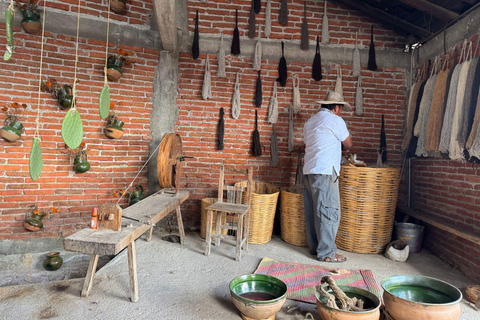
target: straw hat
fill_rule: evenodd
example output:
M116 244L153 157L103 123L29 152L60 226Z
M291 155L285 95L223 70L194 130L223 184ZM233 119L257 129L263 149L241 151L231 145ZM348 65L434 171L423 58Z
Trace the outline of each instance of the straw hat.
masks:
M324 101L318 101L316 102L323 105L326 104L334 104L343 105L343 110L346 111L351 111L352 109L349 103L344 101L344 100L341 94L337 92L333 91L329 91Z

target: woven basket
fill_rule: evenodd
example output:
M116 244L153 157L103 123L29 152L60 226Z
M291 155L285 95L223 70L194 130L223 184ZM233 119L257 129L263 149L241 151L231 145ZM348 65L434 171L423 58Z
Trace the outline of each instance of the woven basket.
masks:
M480 285L471 286L473 285L469 286L468 286L465 291L465 294L468 300L473 303L477 303L476 302L480 294Z
M342 166L339 183L341 203L341 218L336 240L337 247L350 252L361 253L380 253L384 251L391 239L394 221L394 217L398 193L400 170L395 168L374 168L347 166Z
M290 244L298 246L307 246L306 230L304 208L304 199L303 194L294 193L288 188L282 188L280 194L280 214L281 236L284 241Z
M206 238L207 212L206 208L217 201L217 198L203 198L201 201L201 227L200 234L202 238ZM212 231L215 232L216 224L215 214L213 218ZM225 229L221 231L222 232L220 233L226 235L228 231L229 230ZM225 223L226 219L225 215L222 220L222 223Z
M252 187L250 216L248 244L263 244L269 242L271 239L274 224L274 220L279 193L279 189L273 185L269 183L257 181L252 181ZM247 187L247 181L236 182L234 186L241 187ZM246 203L246 194L244 194L241 202Z

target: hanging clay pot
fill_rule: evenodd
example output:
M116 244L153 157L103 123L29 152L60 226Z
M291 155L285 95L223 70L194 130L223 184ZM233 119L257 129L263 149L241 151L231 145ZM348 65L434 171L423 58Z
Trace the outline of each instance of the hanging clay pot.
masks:
M137 183L136 190L132 191L130 195L130 205L132 205L144 199L145 197L143 193L144 189L143 189L142 185L138 184Z
M114 55L111 55L107 60L107 78L111 81L116 81L122 77L123 73L123 69L126 63L126 59L123 57L118 57Z
M40 20L40 16L37 11L26 9L22 10L23 20L22 18L21 24L24 30L28 33L33 34L37 34L41 33L42 27Z
M9 142L13 142L21 138L21 131L24 127L22 123L19 122L15 116L10 115L5 119L4 123L4 127L1 129L0 134L2 138Z
M43 228L43 224L42 219L43 221L44 215L42 214L33 214L32 217L29 218L24 221L24 225L25 229L26 229L33 232L39 231Z
M43 267L48 271L54 271L59 269L63 264L63 260L59 252L51 252L47 254L47 258L45 259L43 263Z
M105 134L108 138L115 139L121 138L124 134L123 128L124 122L120 120L115 116L115 118L112 118L112 120L109 119L107 126L104 131Z
M59 91L57 100L58 100L60 107L60 108L65 110L70 108L73 104L73 98L72 87L69 85L64 85L64 87Z
M113 0L110 2L110 6L111 10L117 13L121 13L125 10L126 6L125 0Z
M87 155L84 150L74 159L74 167L75 171L79 173L83 173L89 170L90 168L90 163L88 162Z

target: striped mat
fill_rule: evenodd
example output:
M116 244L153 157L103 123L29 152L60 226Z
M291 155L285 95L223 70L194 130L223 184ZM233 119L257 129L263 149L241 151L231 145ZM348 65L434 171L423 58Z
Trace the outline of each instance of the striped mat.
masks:
M285 282L288 288L287 297L289 299L312 303L316 303L315 292L315 287L321 280L323 276L330 276L335 280L338 285L346 285L359 288L364 289L373 293L379 297L381 296L381 291L374 278L373 273L369 270L351 270L339 268L327 268L317 265L309 265L297 263L279 261L268 258L263 258L258 267L254 273L273 276Z

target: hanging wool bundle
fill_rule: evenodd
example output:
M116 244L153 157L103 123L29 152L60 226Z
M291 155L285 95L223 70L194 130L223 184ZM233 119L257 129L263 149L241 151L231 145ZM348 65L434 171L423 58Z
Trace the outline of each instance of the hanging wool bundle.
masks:
M238 9L236 9L235 28L233 32L232 44L231 47L231 54L234 55L239 55L240 53L240 42L238 24Z
M287 80L287 69L286 60L284 56L284 43L283 40L281 44L282 48L282 56L279 62L278 70L279 76L277 79L281 86L285 87Z
M301 29L301 41L300 46L301 50L308 50L309 48L309 35L307 19L307 12L306 1L304 1L304 16Z
M371 27L371 41L369 49L368 69L369 70L376 71L377 69L376 58L375 53L375 49L373 33L373 24Z
M293 117L293 108L292 104L290 104L289 111L289 117L288 136L288 151L291 152L294 150L294 136Z
M467 143L472 131L473 131L473 126L477 109L478 92L480 91L480 60L477 60L476 66L474 75L472 83L472 90L470 96L471 96L469 105L466 108L464 116L464 125L462 125L462 130L465 130L466 135L465 144L464 155L466 160L470 159L468 151L471 145L467 149ZM475 130L476 133L476 127Z
M339 65L337 69L337 76L335 88L335 92L339 93L343 98L343 88L342 81L341 66Z
M419 157L423 156L427 156L425 151L426 137L426 127L433 98L433 93L436 81L438 76L439 75L435 74L429 78L426 83L423 96L420 105L418 118L414 128L414 136L418 137L416 150L415 155Z
M258 77L256 81L255 100L255 105L256 107L261 108L263 98L262 95L262 88L261 75L261 71L258 71Z
M412 137L414 122L414 118L417 98L418 98L419 91L422 81L417 81L411 88L408 102L406 126L404 139L402 143L402 151L407 151Z
M288 22L288 13L287 0L281 0L280 9L278 19L279 24L285 26L287 26Z
M361 71L361 67L360 54L357 43L358 33L359 32L356 32L355 49L353 54L352 73L353 76L356 77L360 76Z
M239 73L237 73L236 78L236 79L232 101L232 116L234 119L238 119L240 114L241 109L240 98L240 88Z
M254 0L253 3L254 10L256 14L260 13L261 9L261 0Z
M258 117L257 110L255 110L255 130L253 131L252 140L252 152L253 156L257 157L262 155L261 145L260 141L260 137L258 129Z
M413 128L415 123L417 122L419 113L420 105L424 92L425 86L427 81L425 80L420 85L418 94L417 99L415 104L413 120L412 129L410 133L410 137L408 147L407 145L406 158L408 158L415 157L415 153L417 146L418 139L417 137L413 135Z
M196 14L195 25L193 42L192 47L192 55L193 59L197 59L198 58L200 53L199 50L199 16L198 11L197 9Z
M314 59L312 66L312 77L315 81L319 81L322 79L321 66L321 60L320 49L319 38L317 35L316 46L316 51Z
M274 81L274 85L271 99L270 100L268 111L268 122L273 124L277 123L278 119L278 109L277 90L277 85Z
M386 162L387 160L387 148L386 139L385 128L384 115L382 114L381 130L380 137L380 147L378 151L378 152L381 156L381 158L382 164Z
M271 0L267 0L267 2L265 12L265 35L268 39L270 37L271 31Z
M299 85L299 79L298 74L295 74L293 77L293 100L292 104L293 108L293 112L296 114L300 112L301 110L301 99Z
M472 97L471 104L472 102L471 110L473 121L470 127L470 133L466 143L466 147L467 153L473 144L475 138L477 133L480 122L480 107L478 107L480 102L480 89L478 85L478 81L480 81L479 76L480 78L480 61L477 65L476 71L472 93Z
M205 100L212 98L211 83L211 76L209 64L209 58L208 54L207 54L205 66L205 70L204 77L202 92L202 98Z
M218 150L223 150L224 148L224 107L220 108L220 116L218 124Z
M321 41L324 45L325 44L329 42L329 30L328 26L327 9L327 1L325 0L324 3L324 12L322 24L322 37Z
M476 160L480 159L480 108L477 107L475 117L470 136L467 142L466 147L468 154L469 158L468 159L469 161ZM480 102L480 92L479 92L477 100L477 106Z
M217 54L217 60L218 64L217 77L226 78L226 68L225 55L225 51L223 47L223 32L221 35L221 41L220 48Z
M253 69L257 71L261 70L262 53L261 34L261 26L259 23L259 32L257 37L257 41L255 47L254 58L253 65Z
M275 167L277 166L279 162L278 147L278 140L276 131L275 124L272 124L272 133L270 147L271 158L270 165L271 167Z
M255 32L256 26L255 28L256 20L256 15L254 9L254 0L252 0L250 13L249 16L248 33L248 37L251 39L255 38Z
M358 117L359 116L363 115L363 94L361 84L361 77L358 78L358 79L356 91L355 104L355 113Z

